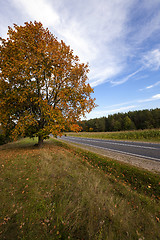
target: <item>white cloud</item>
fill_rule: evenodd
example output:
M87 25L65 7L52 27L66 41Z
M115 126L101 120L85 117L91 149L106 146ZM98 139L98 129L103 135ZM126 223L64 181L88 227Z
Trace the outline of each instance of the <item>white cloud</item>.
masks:
M135 0L135 4L132 13L130 14L131 20L136 22L133 24L131 24L130 35L130 40L134 46L136 51L137 46L139 46L143 43L142 47L143 49L145 48L144 41L151 39L154 37L154 41L158 32L159 34L160 18L160 1L158 0L147 0L137 1Z
M149 20L145 22L141 21L141 25L133 24L136 18L137 8L137 4L139 4L139 11L144 11L148 14L159 6L159 0L152 0L153 4L152 4L146 0L143 0L140 4L138 0L131 0L129 1L121 0L68 0L8 0L13 4L14 2L14 9L18 9L21 14L22 19L26 21L33 20L41 21L45 27L49 27L50 31L68 44L80 58L81 61L85 62L89 62L90 68L90 72L89 77L92 88L105 82L109 82L115 85L122 84L134 77L140 71L141 67L137 65L137 71L133 70L132 66L128 64L128 58L134 58L141 44L154 33L159 29L160 20L158 11L153 16L149 16ZM159 51L158 49L145 56L145 66L151 67L155 69L160 68ZM122 75L126 69L133 73L119 80L113 80L119 76L117 75ZM135 14L134 19L130 19L134 11ZM148 58L152 56L152 61ZM0 19L4 19L2 15Z
M140 72L144 69L143 68L142 66L141 68L131 74L130 74L122 79L121 79L117 81L112 80L111 82L113 86L116 86L121 84L124 83L129 80L136 75L138 75L136 74Z
M2 39L3 38L7 38L7 30L5 26L3 25L5 24L1 24L0 27L0 31Z
M155 87L159 85L160 85L160 81L159 81L154 84L146 87L146 89L150 89Z
M127 111L136 107L135 105L131 105L129 106L121 107L119 108L106 111L108 114L111 113L122 112Z
M21 11L26 13L33 19L37 21L40 21L46 25L50 25L49 26L59 23L60 19L59 20L59 15L54 10L47 1L43 0L26 0L28 1L22 0L13 0L16 7L20 9Z
M160 67L160 49L155 49L151 51L146 54L143 58L143 60L144 66L152 70L156 70L157 71Z
M94 110L90 113L86 115L87 120L88 119L95 118L97 118L105 116L109 116L107 115L116 113L120 112L118 113L122 112L126 112L132 109L134 109L137 107L134 105L129 105L131 106L127 106L114 109L110 110L112 109L100 110Z
M151 51L150 51L143 56L142 63L142 67L141 67L136 71L123 78L119 80L111 80L111 82L113 85L114 86L119 85L124 83L132 78L140 72L146 69L146 68L151 70L156 71L160 69L160 49L156 49ZM158 81L158 82L154 84L147 87L145 88L148 89L152 88L160 84L160 81ZM141 89L139 90L144 90L142 89Z
M149 85L151 86L147 86L146 89L154 88L152 87L155 85Z
M160 98L160 94L158 94L151 97L153 98L151 99L155 100L159 100Z
M63 27L62 35L76 52L82 61L88 61L91 69L89 76L92 87L94 87L104 82L108 81L119 73L124 69L125 65L124 59L127 54L127 50L123 42L124 40L124 35L126 30L125 25L127 18L128 10L132 2L125 4L122 0L118 2L115 0L111 1L101 0L100 1L94 0L85 1L81 0L81 5L79 0L78 9L73 2L74 13L65 12L65 16L67 15L69 19ZM79 17L77 20L76 13ZM63 12L63 9L60 10Z
M44 25L49 27L51 31L53 30L59 38L61 38L74 49L75 54L77 54L83 62L89 62L91 71L89 76L92 86L96 86L106 81L108 81L122 71L125 67L125 59L128 53L124 40L127 33L126 23L130 9L134 1L132 0L126 2L123 0L111 0L113 1L105 0L88 0L74 1L62 0L60 1L54 0L53 4L51 0L13 0L16 7L29 16L33 20L41 21Z
M108 83L110 79L117 74L120 73L121 69L119 65L119 67L113 64L113 65L106 67L108 68L103 69L103 64L102 67L96 67L94 68L93 66L93 71L91 67L91 72L89 78L90 76L91 81L90 82L91 86L94 87L99 85L105 81L106 83L108 80Z
M98 107L90 113L88 114L86 114L86 118L89 119L93 118L97 118L101 117L106 116L109 114L113 114L115 113L122 112L133 111L135 109L141 108L140 104L147 102L152 102L158 100L160 100L160 94L156 94L149 98L145 99L136 100L128 102L125 102L109 106L103 107ZM131 105L128 105L129 104ZM98 109L100 110L97 110Z
M151 85L144 87L146 88L139 89L139 91L149 90L150 89L154 88L159 85L160 85L160 81L157 82ZM147 76L146 75L146 77L147 77Z
M155 94L157 95L154 95L150 98L139 100L136 101L140 103L141 103L154 101L157 100L159 100L160 98L160 94Z

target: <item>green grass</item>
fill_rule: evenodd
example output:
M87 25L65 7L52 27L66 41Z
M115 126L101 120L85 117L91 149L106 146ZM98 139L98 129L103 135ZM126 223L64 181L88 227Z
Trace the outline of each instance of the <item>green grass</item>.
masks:
M160 142L160 129L150 129L148 130L139 130L129 131L111 132L89 132L71 133L67 133L67 135L72 136L83 137L94 138L107 139L124 140L142 141L153 142Z
M19 239L70 239L99 240L152 239L160 239L160 176L113 160L96 154L73 147L59 141L52 139L45 142L44 147L40 149L34 146L36 140L23 139L23 140L5 145L0 147L0 197L1 201L0 208L0 239L16 240Z

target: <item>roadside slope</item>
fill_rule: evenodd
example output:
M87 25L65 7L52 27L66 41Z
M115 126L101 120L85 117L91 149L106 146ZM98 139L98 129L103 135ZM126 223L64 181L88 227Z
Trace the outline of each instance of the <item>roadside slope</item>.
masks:
M98 240L113 239L117 240L140 239L159 239L160 233L160 195L158 186L160 179L158 175L132 167L104 157L76 148L70 146L54 139L47 141L41 149L34 147L34 141L26 139L19 142L5 145L0 147L0 197L1 201L0 210L0 238L3 239L55 239L73 239Z
M156 173L160 173L160 161L153 160L155 159L150 159L146 158L143 156L140 157L135 155L136 154L122 153L122 152L110 149L109 151L106 147L106 149L103 147L97 147L87 143L86 145L81 143L77 141L72 141L72 139L62 138L61 140L69 143L69 144L81 147L83 149L88 149L88 150L111 158L120 161L125 162L134 166L136 166L147 170L152 171ZM80 141L80 136L77 140L79 139ZM74 137L76 136L75 134Z

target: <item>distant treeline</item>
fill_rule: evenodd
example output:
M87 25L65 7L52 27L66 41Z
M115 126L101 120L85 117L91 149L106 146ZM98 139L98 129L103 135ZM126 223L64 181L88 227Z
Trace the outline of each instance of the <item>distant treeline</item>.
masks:
M120 131L127 130L134 130L145 129L160 128L160 109L156 108L157 109L145 110L136 111L125 113L120 113L112 115L110 115L107 117L97 118L88 120L84 120L78 124L82 127L82 131L86 131L87 132L91 131L96 132Z

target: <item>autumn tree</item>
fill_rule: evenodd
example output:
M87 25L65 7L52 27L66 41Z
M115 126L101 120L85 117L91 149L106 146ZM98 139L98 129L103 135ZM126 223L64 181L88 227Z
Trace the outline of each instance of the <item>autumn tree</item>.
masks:
M72 50L62 41L58 41L55 36L39 22L24 23L24 26L18 26L14 24L13 28L9 27L8 32L8 38L4 39L0 38L1 42L0 47L0 121L6 134L10 135L15 138L20 135L32 137L37 135L40 145L50 134L59 135L67 128L74 130L78 129L76 124L80 117L86 113L91 111L95 106L94 101L91 97L93 90L87 82L88 80L87 73L89 72L88 65L80 62L78 57L74 55Z

